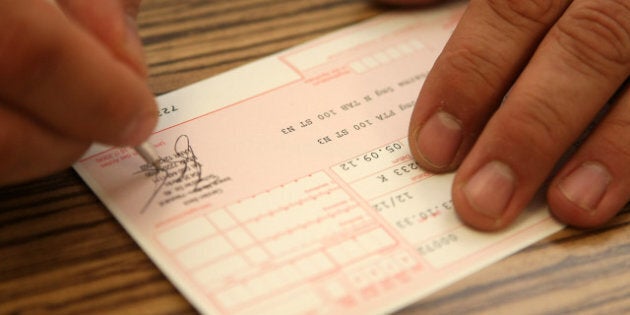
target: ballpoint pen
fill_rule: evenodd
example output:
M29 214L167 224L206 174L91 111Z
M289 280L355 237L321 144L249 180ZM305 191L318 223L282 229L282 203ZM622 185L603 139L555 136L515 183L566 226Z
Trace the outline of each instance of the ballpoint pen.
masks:
M139 145L134 147L135 151L149 164L153 165L154 166L156 170L160 170L160 157L157 153L154 148L151 144L147 142L143 142L143 143Z

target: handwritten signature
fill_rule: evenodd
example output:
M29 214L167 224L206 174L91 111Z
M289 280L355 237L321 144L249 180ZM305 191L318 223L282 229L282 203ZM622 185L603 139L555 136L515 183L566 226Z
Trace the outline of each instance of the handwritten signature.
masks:
M203 171L203 167L193 149L188 135L180 135L175 142L173 148L174 154L163 157L160 162L160 168L156 169L150 165L143 165L140 172L146 176L151 178L156 185L151 195L141 210L141 213L145 213L151 205L157 201L159 206L165 206L176 201L181 201L185 204L198 201L203 198L223 192L217 186L226 181L230 180L230 177L222 178L216 175L210 175L204 176ZM203 194L198 194L202 192L206 192Z

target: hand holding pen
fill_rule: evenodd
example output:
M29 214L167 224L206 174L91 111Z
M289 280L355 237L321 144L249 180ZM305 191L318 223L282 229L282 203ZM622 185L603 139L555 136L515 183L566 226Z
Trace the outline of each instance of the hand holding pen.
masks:
M0 88L0 151L0 184L13 183L42 176L67 167L80 157L92 141L118 146L138 146L149 136L157 121L157 110L154 98L146 83L146 75L141 44L134 23L140 1L122 0L95 1L77 0L59 0L55 2L46 0L22 0L18 1L0 1Z

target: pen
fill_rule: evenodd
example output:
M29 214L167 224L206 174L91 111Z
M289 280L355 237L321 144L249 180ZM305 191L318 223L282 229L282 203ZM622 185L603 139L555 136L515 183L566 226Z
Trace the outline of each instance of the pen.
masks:
M135 151L149 164L153 165L157 171L160 169L160 157L157 153L154 148L150 143L146 142L134 147Z

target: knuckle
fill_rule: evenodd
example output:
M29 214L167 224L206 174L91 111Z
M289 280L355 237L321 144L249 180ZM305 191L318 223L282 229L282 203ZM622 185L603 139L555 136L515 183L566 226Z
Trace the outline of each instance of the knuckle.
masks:
M486 49L478 44L463 44L457 49L446 52L443 61L446 66L456 75L461 75L468 80L475 82L482 81L490 89L497 89L501 87L499 85L502 81L502 72L503 67L501 67L498 56L492 56L490 49Z
M20 31L22 22L20 21L5 20L2 24L2 29L0 39L0 76L3 80L13 77L13 75L19 73L18 71L22 63L19 59L23 56L21 47L25 45L24 37L20 36Z
M616 135L608 134L610 135L601 136L597 141L601 141L602 147L606 149L611 154L607 156L613 156L617 159L620 159L624 161L630 161L630 148L626 145L620 145Z
M574 57L577 62L599 72L606 71L614 67L630 68L630 18L630 5L624 0L612 0L601 2L584 2L574 10L567 12L566 16L558 22L555 29L558 42L564 50Z
M558 10L556 9L562 1L550 0L529 0L525 1L521 0L487 0L488 5L496 15L511 24L523 26L525 24L544 24L551 18L555 17Z
M612 130L611 134L613 134L630 135L629 130L630 132L630 121L622 118L608 117L605 122Z
M516 143L526 147L541 158L547 157L551 153L555 153L561 151L573 141L571 133L573 127L568 117L546 99L534 94L521 95L521 109L511 116L509 120L504 120L504 125L500 127L503 132L506 141Z
M56 62L61 52L51 41L34 40L29 34L32 30L27 20L16 19L4 24L0 34L0 83L3 87L11 89L4 92L11 92L16 95L28 93L32 93L40 87L42 82L46 80L50 73L56 70L57 66Z
M618 118L614 116L611 116L606 118L603 124L605 124L605 132L601 132L596 135L598 141L600 141L600 149L604 150L608 150L612 152L611 156L620 157L626 161L630 161L630 138L630 120L622 118Z

